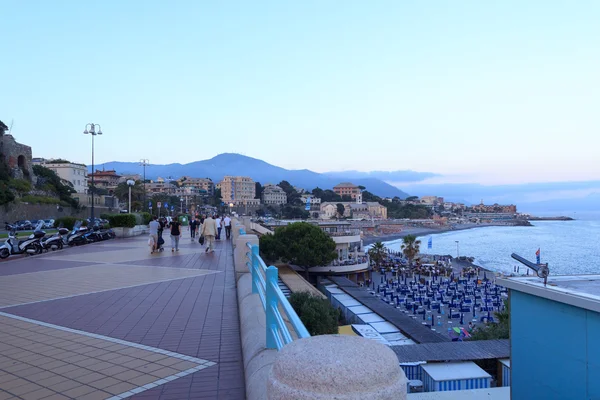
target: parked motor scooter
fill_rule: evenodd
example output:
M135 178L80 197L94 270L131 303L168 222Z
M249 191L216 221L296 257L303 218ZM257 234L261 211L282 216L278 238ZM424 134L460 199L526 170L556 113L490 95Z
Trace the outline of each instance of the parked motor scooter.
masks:
M42 253L42 247L39 241L45 236L45 232L41 230L40 224L39 223L35 230L27 239L19 240L16 233L16 229L11 230L8 235L8 237L0 248L0 258L4 259L12 255L23 254L30 255Z
M46 251L50 250L54 251L62 249L64 244L63 239L66 235L68 235L70 231L62 226L58 228L58 232L51 236L41 240L41 244L42 248Z
M82 227L82 222L78 221L75 225L73 230L67 238L67 244L70 246L77 246L89 243L85 235L88 231L87 227Z

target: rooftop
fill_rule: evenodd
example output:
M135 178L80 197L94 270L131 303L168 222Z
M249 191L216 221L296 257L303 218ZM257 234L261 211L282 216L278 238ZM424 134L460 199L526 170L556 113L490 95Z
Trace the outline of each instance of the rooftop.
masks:
M429 343L417 344L410 346L392 346L391 348L396 354L400 363L423 361L431 362L450 361L462 361L492 359L501 359L510 357L510 345L509 340L483 340L481 341L447 342L443 343Z
M343 187L347 187L358 188L358 186L352 183L348 182L343 182L339 184L334 186L334 188Z
M600 275L596 274L594 275L575 275L549 276L546 287L540 277L514 277L497 279L497 283L508 288L551 300L560 302L600 313Z
M430 363L424 364L420 367L432 378L437 381L456 380L463 379L486 378L492 376L486 372L473 362L459 362L457 363Z

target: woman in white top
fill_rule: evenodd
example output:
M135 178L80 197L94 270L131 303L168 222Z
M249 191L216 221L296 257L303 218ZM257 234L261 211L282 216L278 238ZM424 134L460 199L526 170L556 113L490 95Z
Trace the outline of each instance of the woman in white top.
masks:
M220 236L222 228L222 223L221 218L217 215L216 217L215 215L215 220L217 229L217 233L216 240L220 240Z

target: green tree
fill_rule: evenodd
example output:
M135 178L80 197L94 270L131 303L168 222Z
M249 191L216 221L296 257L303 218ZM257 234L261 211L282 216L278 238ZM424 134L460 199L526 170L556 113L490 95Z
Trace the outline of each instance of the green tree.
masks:
M264 189L260 182L255 182L255 199L261 199L262 194Z
M401 249L404 255L409 261L409 266L412 266L412 262L420 250L421 241L416 239L418 238L414 235L407 235L403 237L403 242L401 246Z
M222 196L221 189L215 189L214 192L214 194L211 200L211 205L217 207L218 207L221 205L222 201Z
M509 330L510 311L509 302L504 299L504 305L505 307L504 311L496 312L495 315L497 323L490 323L486 325L477 327L472 334L471 340L481 340L504 339L509 339L510 328Z
M406 198L406 201L415 201L419 200L419 197L417 196L410 196Z
M328 300L314 296L307 292L294 292L290 297L289 301L311 336L331 334L335 334L339 333L338 324L341 318L341 314L340 310L335 309Z
M127 202L129 198L129 185L125 182L118 184L114 191L114 196L118 198L120 201ZM141 201L144 197L144 192L143 183L140 181L136 181L134 185L131 188L131 195L132 203ZM132 208L133 210L133 203Z
M38 177L37 187L42 187L46 190L53 192L61 201L76 208L78 205L77 201L71 197L71 194L76 192L71 186L64 184L62 180L55 172L48 168L38 165L33 165L33 173Z
M378 270L380 269L380 266L382 262L385 258L386 256L387 250L384 244L380 241L374 243L368 251L369 256L370 260L374 261Z
M297 222L276 229L273 237L277 243L274 247L276 250L276 257L284 262L300 267L305 271L305 275L308 280L309 268L327 265L338 257L335 251L336 245L332 238L317 226L304 222Z
M341 203L337 203L336 205L337 211L341 219L344 215L345 211L345 206L342 204Z
M296 190L288 181L284 180L277 185L286 193L287 199L287 203L292 205L297 204L301 204L301 196Z
M267 234L265 235L261 235L259 239L259 245L260 255L263 260L268 265L276 262L280 257L280 253L279 242L275 236L271 234Z

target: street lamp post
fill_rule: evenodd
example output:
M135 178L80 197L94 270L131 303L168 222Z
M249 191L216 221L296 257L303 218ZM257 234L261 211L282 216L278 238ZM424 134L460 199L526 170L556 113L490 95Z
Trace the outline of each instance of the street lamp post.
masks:
M229 203L230 211L230 215L234 215L232 213L232 211L234 205L233 203Z
M457 240L455 241L457 248L457 260L459 257L459 241Z
M143 159L141 160L140 161L140 165L143 166L143 187L144 191L143 196L143 203L145 206L146 202L146 189L145 185L146 181L146 166L148 165L149 161L148 159Z
M131 180L127 180L127 183L129 191L129 205L128 210L130 214L131 212L131 192L132 188L135 184L135 181Z
M99 124L89 123L85 127L84 134L90 134L92 138L92 171L91 188L92 186L91 195L91 219L93 224L94 218L94 193L95 189L94 182L95 167L94 162L94 137L97 135L102 135L101 128ZM96 128L98 129L96 132Z
M182 196L180 199L181 205L180 210L181 208L181 214L184 214L183 204L184 200Z

